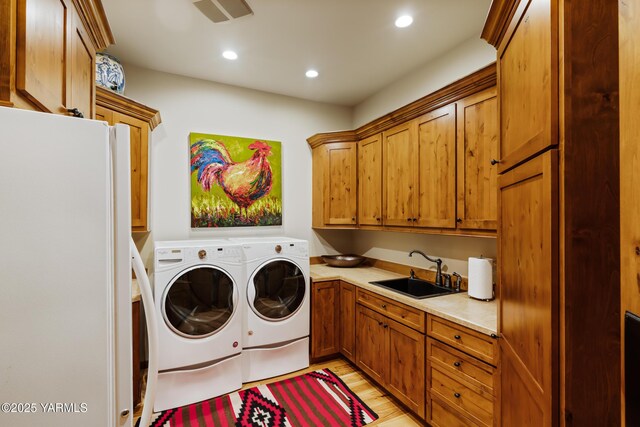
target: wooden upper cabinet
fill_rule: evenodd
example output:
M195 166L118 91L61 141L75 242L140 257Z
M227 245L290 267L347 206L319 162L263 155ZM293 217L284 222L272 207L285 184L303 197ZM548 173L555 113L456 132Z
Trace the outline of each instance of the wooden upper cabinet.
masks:
M352 140L341 139L337 142L326 142L322 141L312 144L312 167L313 171L312 184L312 227L317 228L354 228L357 223L357 145L354 134Z
M362 226L378 226L382 225L382 134L376 134L358 142L358 223Z
M413 226L416 215L417 193L416 182L418 159L418 146L417 142L418 122L414 120L395 127L383 133L383 178L384 182L383 189L383 221L385 225L396 226Z
M86 118L93 118L95 113L95 51L104 49L114 41L100 0L16 0L14 8L12 1L0 2L0 38L5 43L0 52L0 70L3 74L0 80L0 104L60 114L71 114L66 110L76 108ZM10 31L15 24L16 32Z
M95 118L95 49L91 43L89 37L78 16L74 14L74 19L70 28L68 63L69 71L67 74L68 100L66 104L68 109L76 109L83 114L85 118Z
M555 426L558 400L557 389L558 369L556 328L558 320L558 186L557 150L550 150L500 176L499 180L500 198L500 225L498 246L500 263L499 276L500 304L499 315L501 373L501 393L517 404L505 404L501 406L501 418L503 425Z
M96 119L106 121L111 125L120 124L128 125L130 130L131 191L132 231L141 232L149 231L148 201L149 195L148 189L149 185L149 143L150 133L160 122L160 115L158 111L135 101L102 88L96 88Z
M501 125L499 171L503 172L551 146L558 144L558 104L557 99L558 81L555 77L558 65L556 42L557 3L546 0L523 0L519 4L514 20L498 49L499 72L500 114Z
M418 191L416 219L413 224L422 227L455 228L456 188L456 167L455 163L456 153L456 113L455 104L451 104L426 114L417 119L418 137L418 178L417 185Z
M18 0L17 38L17 67L16 84L19 91L38 107L44 111L58 113L66 113L67 93L67 47L70 30L74 20L74 16L66 0Z
M324 198L326 202L324 208L324 217L327 225L347 225L356 224L357 219L356 216L357 204L356 200L357 184L357 145L354 143L332 143L324 146L326 153L326 167L324 191Z
M483 230L497 230L497 166L494 161L498 159L498 106L496 88L491 88L457 102L457 228Z

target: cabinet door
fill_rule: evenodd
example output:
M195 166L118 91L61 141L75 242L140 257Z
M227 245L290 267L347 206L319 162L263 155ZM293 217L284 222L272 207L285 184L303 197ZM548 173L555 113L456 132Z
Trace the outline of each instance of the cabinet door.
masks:
M359 157L358 164L358 216L360 225L369 225L378 226L382 225L382 134L377 134L358 142L358 153Z
M421 417L425 417L425 336L414 330L391 320L386 320L382 327L388 330L389 350L389 360L387 386L393 395Z
M501 376L501 395L508 396L509 404L501 405L501 423L506 426L528 425L543 426L555 425L558 404L557 385L558 354L557 350L558 294L558 240L557 151L552 149L499 177L500 200L499 251L500 266L499 273L500 298L499 313Z
M116 124L120 123L128 125L130 129L131 163L131 193L132 231L148 231L147 211L148 161L148 145L149 131L148 124L141 120L117 112L113 112L113 123Z
M357 201L356 197L357 185L357 145L354 143L331 143L325 145L326 154L325 158L327 162L324 177L324 215L325 223L329 225L342 225L346 224L351 225L356 224L356 211Z
M44 111L56 113L66 113L67 93L67 45L69 29L73 20L72 5L68 4L66 0L18 0L17 39L17 58L16 83L17 89L31 101Z
M455 228L455 200L456 186L455 143L456 133L455 104L451 104L426 114L418 119L418 174L417 225L422 227Z
M68 43L69 49L68 59L69 69L67 73L68 97L67 108L76 108L83 114L85 118L93 118L95 113L94 109L95 101L95 51L82 24L77 16L73 14L74 18L70 27L69 39Z
M113 125L113 113L112 111L101 106L96 105L96 108L95 119L98 120L107 122L109 125Z
M340 282L336 281L322 282L313 283L312 304L312 316L311 323L312 327L311 336L311 351L313 359L336 354L340 351L339 342L340 327L339 310L340 306L339 302Z
M358 304L356 307L356 348L357 366L369 375L381 385L385 385L388 372L388 343L386 331L383 326L387 320L385 317L373 311Z
M383 133L383 221L385 225L398 226L413 226L415 216L417 196L416 182L418 158L417 137L417 121L412 121L397 126Z
M496 88L492 88L457 102L457 227L466 229L495 230L497 226L497 165L492 165L492 160L498 160L498 118Z
M340 353L355 363L355 330L356 318L355 313L356 303L355 286L345 282L340 282Z
M503 172L550 146L557 144L558 124L558 106L557 97L558 87L557 70L558 66L557 49L557 3L546 0L529 0L521 2L513 22L517 22L504 38L498 50L501 135L500 136L500 157L499 172ZM523 10L522 16L518 15Z

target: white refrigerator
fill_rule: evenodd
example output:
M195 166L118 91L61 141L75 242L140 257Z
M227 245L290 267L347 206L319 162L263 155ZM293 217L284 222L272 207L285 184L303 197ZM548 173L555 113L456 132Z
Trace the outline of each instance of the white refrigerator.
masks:
M0 426L96 427L131 426L133 418L132 396L131 285L129 128L122 125L111 127L102 122L0 107Z

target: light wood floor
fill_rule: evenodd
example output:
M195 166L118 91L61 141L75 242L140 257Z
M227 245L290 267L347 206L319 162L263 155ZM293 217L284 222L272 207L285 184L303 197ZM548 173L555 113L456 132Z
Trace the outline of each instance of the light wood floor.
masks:
M243 389L249 388L258 385L269 383L299 375L314 370L328 368L340 377L352 391L356 393L372 410L378 414L379 419L369 425L380 427L401 427L422 426L426 425L417 418L402 407L383 390L376 385L370 380L360 371L344 359L340 358L324 362L313 364L307 369L278 377L251 383L244 384ZM140 417L142 410L141 404L135 411L135 420Z

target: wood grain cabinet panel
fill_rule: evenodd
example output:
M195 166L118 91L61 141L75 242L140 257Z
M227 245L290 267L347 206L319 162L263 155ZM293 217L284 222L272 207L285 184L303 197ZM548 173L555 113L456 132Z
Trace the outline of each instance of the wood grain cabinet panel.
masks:
M78 16L74 14L73 24L70 28L69 51L69 65L70 71L67 75L68 98L67 107L71 109L75 108L79 110L85 118L95 118L95 50L92 44L90 43L89 38Z
M487 230L497 230L497 199L498 195L497 178L498 142L498 105L496 88L491 88L457 102L457 227L464 229Z
M327 173L325 174L324 199L326 202L324 206L324 216L326 224L331 225L356 224L357 194L357 145L354 143L335 143L325 145L327 166Z
M425 335L391 320L386 320L383 326L388 336L389 357L387 387L392 394L423 419L425 412Z
M417 208L417 177L418 157L417 134L418 130L417 121L414 120L397 126L383 133L383 219L384 225L395 226L413 226Z
M498 343L496 339L486 335L457 324L435 316L427 316L427 334L432 337L470 355L497 367L498 355Z
M429 420L431 427L475 427L479 425L461 416L458 411L448 406L446 403L442 402L436 398L432 398L429 402L427 411L430 415Z
M312 155L313 180L312 187L312 227L317 228L356 228L357 221L357 142L333 142L320 145L313 148Z
M362 289L357 289L357 302L366 306L386 316L420 332L424 333L425 329L425 313L420 310L382 296Z
M388 373L389 347L389 343L383 325L387 319L380 314L359 304L356 307L356 350L357 366L360 368L379 384L385 385Z
M360 226L382 226L382 134L377 134L358 142L358 222Z
M502 172L531 157L548 147L557 144L558 112L557 93L558 81L554 77L557 66L557 23L556 3L545 0L522 0L519 7L525 11L511 30L509 37L505 37L498 50L498 57L500 74L499 78L501 134L500 141L500 159L499 170Z
M354 285L340 281L340 353L346 357L352 362L356 363L356 347L355 343L356 337L356 291Z
M66 113L67 95L67 79L68 75L67 46L71 26L74 19L73 14L66 0L18 0L17 41L17 59L16 82L17 89L32 102L45 112Z
M455 165L456 153L456 111L455 104L451 104L424 115L417 119L418 133L418 161L417 184L418 191L416 219L413 224L420 227L451 228L456 228L455 214L456 204L456 169Z
M311 341L311 350L312 358L319 358L339 354L340 348L340 281L331 281L329 282L318 282L312 284L312 298Z
M554 335L558 319L557 258L558 250L557 209L557 153L552 149L499 177L500 199L500 211L499 250L501 265L499 270L500 298L499 326L501 333L500 347L502 394L516 401L517 405L502 404L502 422L507 425L516 420L541 420L531 425L549 426L555 424L553 414L557 413L554 406L558 404L557 393L557 339Z

